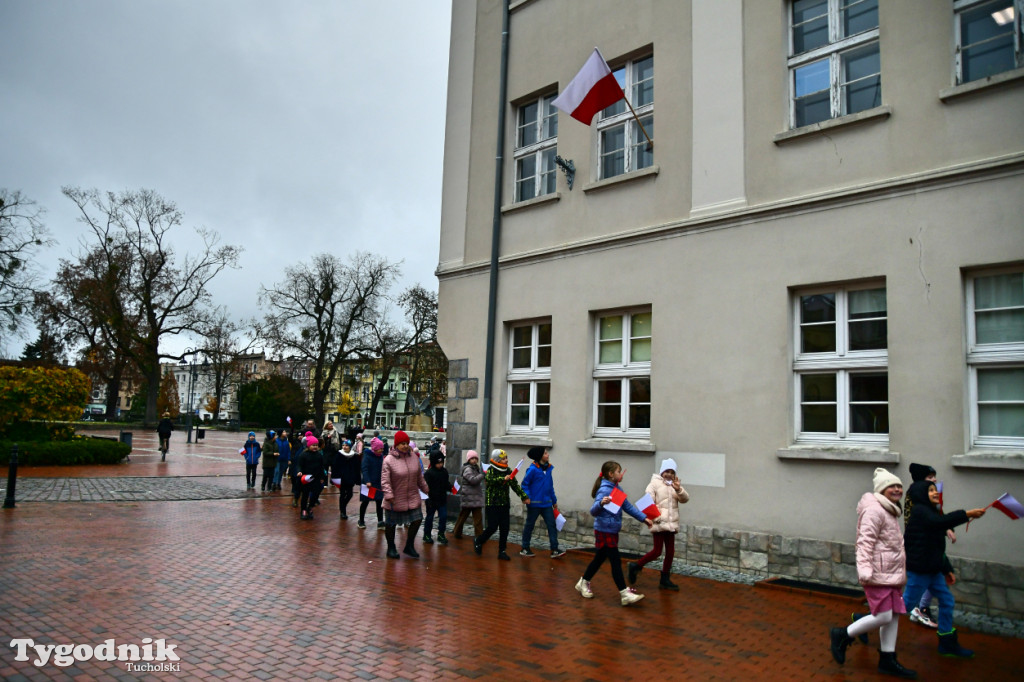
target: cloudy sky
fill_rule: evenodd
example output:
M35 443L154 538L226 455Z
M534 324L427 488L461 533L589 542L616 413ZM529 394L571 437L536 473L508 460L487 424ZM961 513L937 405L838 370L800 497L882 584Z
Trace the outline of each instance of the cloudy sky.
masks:
M45 224L59 243L41 253L41 267L49 279L59 258L70 258L82 233L72 203L60 193L62 185L111 190L150 188L177 204L186 216L179 249L187 249L192 227L205 226L245 248L240 269L220 274L211 288L216 301L242 319L260 314L257 285L277 282L285 266L302 263L321 250L343 255L360 249L404 261L402 279L395 290L417 283L435 291L451 0L0 0L0 187L20 191L46 209ZM20 345L7 351L20 356Z

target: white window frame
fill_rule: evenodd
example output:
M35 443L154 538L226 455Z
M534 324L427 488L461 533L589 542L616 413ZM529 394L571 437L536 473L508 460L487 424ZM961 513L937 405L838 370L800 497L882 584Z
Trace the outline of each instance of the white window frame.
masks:
M964 13L993 2L993 0L954 0L953 6L954 16L954 76L956 85L977 81L996 74L987 74L968 81L964 81L963 65L962 17ZM1012 25L1010 30L1013 34L1014 50L1014 64L1009 70L1020 68L1024 67L1024 21L1021 16L1024 12L1024 0L1011 0L1007 3L1012 17L1003 12L1000 21L1005 21Z
M592 417L593 435L597 437L630 438L649 440L651 435L651 428L630 428L629 421L631 403L629 381L636 379L651 380L651 361L632 361L632 339L637 338L649 339L653 349L653 314L650 306L620 310L601 311L593 314L593 351L594 365L592 389L593 393ZM600 382L617 379L621 382L620 427L599 427L600 392L599 388ZM612 317L622 317L622 352L620 362L604 363L600 362L601 342L601 320ZM650 314L652 331L650 336L633 336L633 317L642 314ZM653 395L651 403L644 403L653 408Z
M605 179L630 173L653 165L653 149L646 156L648 141L629 108L624 102L620 102L600 112L597 118L597 148L595 178ZM650 102L638 103L637 91L640 87L648 85L653 89L654 85L653 64L653 53L648 53L627 62L613 71L634 110L653 142L654 136L654 96L652 91ZM618 128L624 128L624 160L622 173L611 175L603 175L603 160L607 153L603 146L604 134ZM651 60L652 74L649 79L640 80L640 64L647 59ZM649 157L648 163L643 161Z
M827 120L831 120L854 113L846 111L845 99L842 95L844 87L849 84L843 80L842 68L844 56L862 49L870 44L879 44L879 28L877 27L849 36L842 36L841 10L844 4L854 4L855 0L827 0L828 32L829 36L828 43L798 54L794 54L793 25L793 0L787 5L789 28L788 34L789 44L789 58L787 64L789 71L789 117L791 130L821 122L819 121L797 125L797 116L796 73L799 68L824 59L828 60L829 74L830 116ZM881 70L878 76L881 82Z
M978 372L988 369L1017 369L1024 368L1024 341L1004 343L978 343L977 336L974 285L977 279L992 276L1021 273L1023 269L1019 267L1009 268L973 273L965 279L965 305L968 340L967 359L971 446L981 448L1018 449L1024 448L1024 438L1004 436L984 436L980 434Z
M543 364L541 349L547 349L547 358L551 357L552 343L541 343L541 335L542 327L547 326L550 330L552 324L550 318L534 321L509 323L508 328L508 352L506 406L506 433L548 434L550 426L551 367L549 358L547 366ZM513 403L514 387L523 385L529 386L529 415L527 424L512 424L513 407L528 403ZM530 351L529 366L514 367L515 349L526 349ZM516 329L530 329L530 345L517 346L515 343ZM548 424L538 424L537 413L538 406L548 406ZM548 403L540 402L540 388L541 384L548 384Z
M889 373L887 340L885 349L849 350L849 296L851 292L887 288L884 280L848 286L833 286L795 291L792 300L794 359L793 368L794 422L795 442L854 446L859 445L873 446L888 445L890 434L861 433L852 431L850 409L853 404L850 387L851 378L859 374ZM832 293L835 298L835 322L836 347L834 352L802 352L801 297ZM803 430L803 413L802 376L816 374L835 374L836 386L836 401L825 401L819 404L836 404L836 432L812 432ZM885 404L891 409L891 396L887 393ZM888 321L888 303L884 320ZM891 412L888 422L891 429Z
M557 94L553 93L518 105L516 113L516 128L514 157L514 202L520 202L554 193L557 185L557 167L554 160L557 148L558 126L557 110L552 103ZM532 158L534 165L534 175L527 177L522 177L522 164ZM536 119L528 123L524 122L524 114L530 105L535 105L537 109ZM533 141L523 144L524 135L527 131L531 132ZM524 196L524 185L531 186L532 192L531 196ZM545 159L550 162L545 166Z

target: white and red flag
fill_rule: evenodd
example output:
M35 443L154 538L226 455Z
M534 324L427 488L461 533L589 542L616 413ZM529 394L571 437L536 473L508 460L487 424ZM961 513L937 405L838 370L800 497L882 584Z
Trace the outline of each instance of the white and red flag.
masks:
M305 474L300 479L303 484L307 484L312 482L314 479L314 475L309 474Z
M286 417L287 422L290 426L292 423L292 419L289 415L288 417Z
M627 495L621 488L613 488L609 496L611 500L608 504L603 505L606 510L614 514L620 511L622 503L626 501Z
M938 505L941 512L943 505L943 482L938 480L935 484L939 499Z
M556 530L561 531L564 527L567 521L560 511L556 505L554 508Z
M451 493L454 494L458 494L461 488L461 486L458 481L459 480L455 480L451 488Z
M581 69L560 94L553 100L552 104L582 123L590 125L595 114L625 97L623 90L599 50L595 46L594 50Z
M378 490L374 487L366 484L362 484L360 488L360 494L365 497L369 499L376 499L377 494Z
M1011 495L1009 493L1005 493L990 505L1001 511L1013 520L1024 518L1024 506Z
M240 455L244 455L246 452L246 450L243 446L241 449L240 447L239 453Z
M515 478L520 468L524 462L526 458L521 458L515 467L512 471L510 475L511 478Z
M341 486L341 479L339 478L332 478L330 481L332 485L337 486L340 490Z
M650 494L646 494L635 503L635 506L643 512L646 517L653 520L661 515L660 510Z

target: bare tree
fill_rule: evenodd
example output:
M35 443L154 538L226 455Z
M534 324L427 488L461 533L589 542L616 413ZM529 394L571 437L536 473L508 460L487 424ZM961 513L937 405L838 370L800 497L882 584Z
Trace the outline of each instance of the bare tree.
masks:
M262 336L273 349L285 356L295 356L309 364L311 373L312 407L316 421L322 423L325 415L324 403L344 361L360 346L368 324L380 315L380 307L398 272L398 266L381 257L363 253L355 253L346 262L331 254L319 254L307 265L289 267L285 271L284 280L270 289L261 287L261 296L265 298L270 313L262 324Z
M225 309L218 306L209 318L201 324L198 331L201 338L201 348L208 360L213 379L213 392L206 408L213 414L213 422L218 421L220 409L224 402L223 398L227 388L233 384L237 385L242 377L241 356L250 352L255 342L255 336L248 339L241 338L239 325L230 319Z
M236 267L241 247L226 245L218 247L219 235L204 228L194 229L203 247L197 255L185 254L179 265L171 240L185 218L173 203L165 200L153 190L124 191L119 194L65 187L62 192L79 208L79 220L91 233L84 237L78 263L96 260L92 271L101 277L100 282L117 286L98 286L89 291L101 298L94 307L107 310L103 325L113 346L131 360L147 383L145 422L155 422L161 373L160 359L176 357L160 352L160 339L185 332L195 332L210 317L208 285L225 267Z
M17 191L0 188L0 340L6 333L13 334L22 330L34 297L38 280L38 272L33 260L39 247L52 244L42 220L43 209Z

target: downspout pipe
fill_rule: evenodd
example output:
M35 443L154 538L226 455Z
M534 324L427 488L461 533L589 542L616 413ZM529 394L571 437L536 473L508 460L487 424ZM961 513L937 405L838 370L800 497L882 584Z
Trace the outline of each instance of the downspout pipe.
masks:
M491 417L496 329L498 280L502 220L501 207L503 180L507 90L509 19L509 0L502 0L502 24L497 127L492 226L492 246L491 251L484 380L483 393L483 412L481 420L481 448L482 460L489 460L490 446L490 421Z

